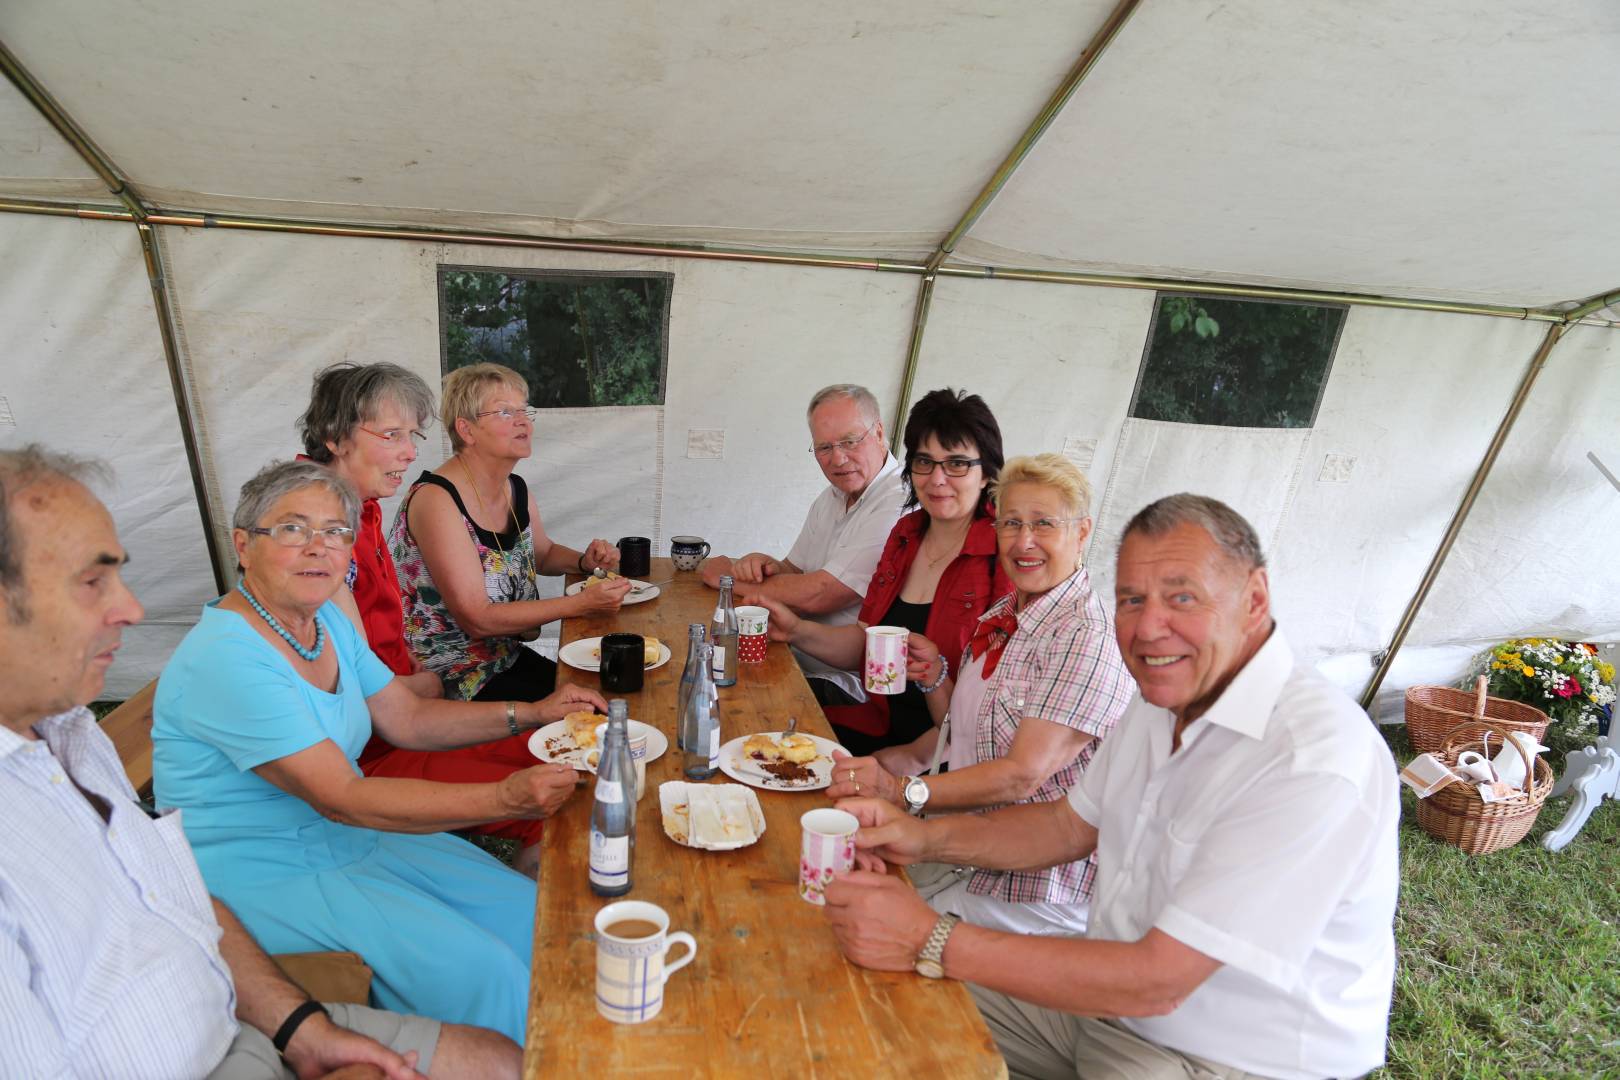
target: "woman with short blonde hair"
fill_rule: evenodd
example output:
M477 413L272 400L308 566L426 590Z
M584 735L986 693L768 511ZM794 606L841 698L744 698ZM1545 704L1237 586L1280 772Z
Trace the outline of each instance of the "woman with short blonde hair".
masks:
M401 581L406 634L416 658L442 678L449 696L479 700L534 700L552 691L556 665L523 645L545 623L565 617L618 609L631 584L620 578L569 596L541 600L536 576L616 569L619 552L608 540L595 539L582 551L554 542L545 531L534 496L514 469L532 454L534 409L528 406L527 383L514 369L484 362L450 372L443 383L441 411L454 453L443 465L421 475L411 487L393 522L389 541Z

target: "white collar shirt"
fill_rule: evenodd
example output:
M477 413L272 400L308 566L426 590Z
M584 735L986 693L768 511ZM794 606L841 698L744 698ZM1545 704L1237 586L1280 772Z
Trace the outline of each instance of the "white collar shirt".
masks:
M809 618L832 627L854 623L889 535L901 515L905 496L902 464L890 453L881 468L853 504L849 506L846 493L831 484L813 501L799 534L786 559L806 574L824 570L855 593L858 599L843 609ZM793 650L805 674L830 680L856 700L864 699L857 674L830 666L807 654Z
M87 709L79 708L36 723L37 741L0 727L0 799L10 823L0 831L0 1076L204 1077L219 1063L238 1030L232 977L218 950L220 931L211 902L175 812L153 821L138 804L113 747ZM108 812L105 820L88 799L95 799Z
M1154 1043L1263 1076L1301 1078L1360 1075L1382 1064L1394 974L1393 920L1398 890L1397 839L1399 800L1394 760L1371 721L1342 692L1296 659L1276 629L1207 713L1185 729L1180 748L1172 753L1173 715L1136 698L1068 797L1074 810L1100 832L1089 938L1135 942L1155 928L1223 965L1176 1009L1162 1017L1122 1019L1124 1025Z

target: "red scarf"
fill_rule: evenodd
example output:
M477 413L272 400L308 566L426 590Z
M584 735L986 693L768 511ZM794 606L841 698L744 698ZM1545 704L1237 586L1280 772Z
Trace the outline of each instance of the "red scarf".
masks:
M1003 648L1018 626L1016 615L1010 608L1000 614L985 616L980 622L968 646L970 655L976 657L982 655L984 659L983 677L987 681L993 673Z

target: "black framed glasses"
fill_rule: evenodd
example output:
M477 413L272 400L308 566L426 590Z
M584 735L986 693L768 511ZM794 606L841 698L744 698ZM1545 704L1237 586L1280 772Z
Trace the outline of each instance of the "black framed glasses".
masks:
M267 536L275 543L284 547L294 548L307 546L316 535L322 538L323 546L352 547L355 541L355 530L346 526L335 526L319 530L300 522L284 522L267 527L253 527L246 530L250 534Z
M957 456L950 456L943 460L937 460L921 454L912 455L909 465L909 471L915 476L928 476L937 468L942 468L947 476L959 478L965 476L975 467L981 464L982 459Z

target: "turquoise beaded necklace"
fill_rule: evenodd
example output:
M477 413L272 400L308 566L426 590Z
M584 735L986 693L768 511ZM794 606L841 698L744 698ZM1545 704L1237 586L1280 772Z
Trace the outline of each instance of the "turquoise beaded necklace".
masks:
M316 629L315 643L312 649L307 649L272 615L262 606L247 588L244 579L238 579L237 588L251 606L267 623L280 636L306 661L313 662L318 659L324 648L324 629L318 615L315 619Z

